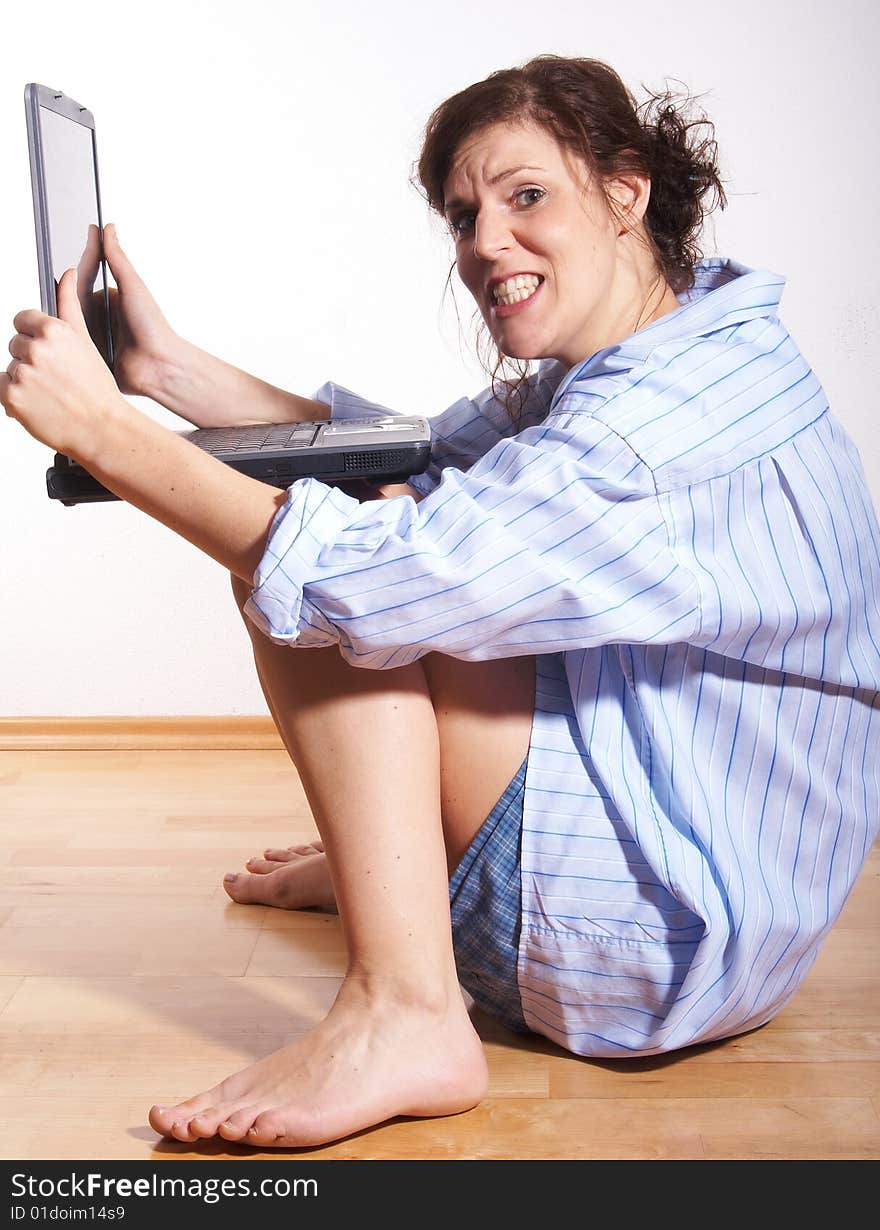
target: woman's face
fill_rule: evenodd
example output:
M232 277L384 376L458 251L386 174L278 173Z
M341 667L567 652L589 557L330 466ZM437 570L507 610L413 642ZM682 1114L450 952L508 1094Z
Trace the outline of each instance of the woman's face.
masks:
M585 163L564 152L550 133L533 124L498 124L483 130L460 147L444 189L446 216L455 239L458 272L476 302L499 349L508 356L524 359L557 358L570 367L600 349L631 334L641 307L631 269L620 260L620 227L597 184L589 182ZM639 218L648 202L645 185ZM620 202L631 207L632 199Z

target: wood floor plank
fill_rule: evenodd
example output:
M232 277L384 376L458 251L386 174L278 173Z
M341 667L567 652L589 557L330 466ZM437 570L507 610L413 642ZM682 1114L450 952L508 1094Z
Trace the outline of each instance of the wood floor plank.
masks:
M251 1052L256 1057L266 1053L262 1037L310 1027L322 1020L337 994L340 978L238 978L153 975L125 977L45 976L14 980L19 986L0 1017L0 1035L46 1033L63 1005L63 1031L88 1032L96 1041L96 1056L100 1055L103 1034L150 1035L160 1044L162 1038L182 1033L189 1041L240 1034L255 1039Z
M247 973L253 976L284 976L295 972L299 976L343 976L346 966L347 954L338 918L327 915L313 917L318 922L307 931L308 943L302 943L303 930L261 931L254 947Z
M870 978L878 972L878 953L880 953L880 938L876 929L866 928L838 927L833 929L826 939L816 962L816 968L821 972L832 969L845 969L848 976Z
M252 1063L255 1055L243 1032L203 1037L195 1049L191 1031L176 1033L170 1028L163 1033L160 1045L149 1033L101 1033L100 1064L95 1064L95 1039L86 1029L71 1030L60 1037L57 1032L0 1033L4 1066L0 1082L6 1104L20 1096L56 1093L60 1096L75 1095L82 1089L82 1070L90 1070L90 1096L109 1097L122 1088L145 1099L145 1109L158 1100L181 1100L200 1090L210 1088L223 1077ZM549 1081L546 1069L539 1064L524 1065L519 1055L489 1046L491 1072L489 1098L547 1098ZM312 1023L300 1020L299 1029L260 1035L260 1048L268 1054L306 1032Z
M872 857L864 868L840 914L835 929L852 927L870 929L880 932L880 860Z
M42 903L29 903L29 896L21 895L22 904L9 907L4 921L0 910L0 924L12 930L23 928L63 929L90 926L117 933L136 931L155 916L155 900L144 893L134 900L98 900L75 895L60 904L57 896L45 897ZM205 895L190 902L181 902L175 898L163 905L161 927L163 932L176 928L178 934L199 934L203 931L261 930L265 910L260 906L223 909L213 896Z
M789 1028L850 1029L872 1030L880 1020L880 974L871 974L864 976L838 976L836 965L823 964L822 970L812 972L794 997L783 1009L779 1019L785 1021Z
M785 1014L761 1029L740 1037L729 1039L722 1043L693 1048L688 1053L687 1062L691 1065L729 1064L737 1066L747 1063L807 1062L811 1065L828 1065L840 1062L865 1060L871 1062L880 1062L880 1030L814 1029L797 1030L785 1028Z
M153 973L240 976L246 971L259 935L251 928L205 929L196 943L181 945L181 938L162 923L157 925L149 917L129 932L108 930L90 923L61 930L55 927L3 928L0 932L0 974L59 976L72 973L97 977Z
M4 1063L9 1065L0 1080L7 1104L21 1096L59 1095L76 1096L81 1089L83 1067L90 1070L90 1097L111 1098L122 1088L143 1100L142 1115L155 1103L167 1099L182 1100L200 1090L211 1088L220 1079L254 1061L242 1035L202 1038L198 1047L193 1047L193 1036L168 1030L159 1044L147 1034L101 1034L101 1063L96 1065L94 1040L86 1032L70 1032L61 1037L52 1032L2 1036ZM296 1034L265 1034L260 1040L269 1052L282 1046Z
M222 867L226 870L244 870L243 853L248 852L246 834L235 844L206 846L188 835L183 840L166 838L160 831L151 835L151 845L141 835L137 844L115 841L108 849L108 838L103 845L95 838L95 845L71 844L61 847L20 847L9 854L8 866L15 868L64 868L87 867L125 868L134 864L141 868L163 869L168 867L186 869L191 876L195 887L204 887L205 878Z
M728 1099L732 1101L801 1098L857 1098L880 1094L880 1061L839 1061L832 1063L787 1060L736 1065L731 1063L690 1063L686 1059L677 1063L659 1064L636 1060L627 1065L606 1066L596 1061L586 1062L579 1066L556 1064L549 1059L549 1097L554 1098L691 1098Z
M0 1018L10 1001L20 988L24 981L23 976L8 975L4 976L0 975Z
M751 1102L743 1113L737 1114L729 1099L703 1103L695 1112L708 1160L865 1160L880 1157L880 1121L869 1098L798 1097L779 1101L770 1099Z
M106 1097L61 1098L56 1095L17 1095L16 1100L16 1116L0 1120L0 1159L17 1161L38 1160L149 1160L154 1154L157 1136L146 1121L143 1096L118 1092Z

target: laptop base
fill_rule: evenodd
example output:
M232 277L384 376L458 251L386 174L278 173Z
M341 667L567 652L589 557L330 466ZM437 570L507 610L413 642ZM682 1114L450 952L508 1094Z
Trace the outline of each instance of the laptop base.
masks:
M430 447L428 443L421 442L391 450L351 449L309 455L308 472L300 472L295 459L278 458L268 470L265 461L250 461L245 458L219 459L241 472L280 489L285 489L299 478L310 476L326 481L362 479L374 483L406 482L412 475L424 471L429 461ZM46 472L47 495L67 507L85 503L119 501L120 497L111 492L85 469L62 454L55 454L54 463Z

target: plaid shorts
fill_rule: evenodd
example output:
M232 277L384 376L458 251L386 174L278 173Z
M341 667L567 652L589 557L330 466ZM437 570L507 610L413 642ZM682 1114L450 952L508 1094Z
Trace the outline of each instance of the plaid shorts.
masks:
M454 950L459 981L480 1009L497 1018L511 1031L530 1033L523 1016L517 978L517 962L521 923L521 834L526 771L528 762L528 756L474 838L451 879L449 888Z

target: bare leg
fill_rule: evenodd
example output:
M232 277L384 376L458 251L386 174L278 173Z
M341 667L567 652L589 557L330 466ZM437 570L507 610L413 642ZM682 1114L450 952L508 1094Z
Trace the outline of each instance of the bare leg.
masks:
M528 751L534 700L535 669L533 657L468 663L436 653L422 659L440 736L441 809L448 868L451 876L479 827L505 789ZM321 840L294 846L269 848L247 860L245 873L228 872L223 885L231 899L243 904L262 904L288 909L314 908L335 909L335 900ZM274 714L271 684L260 676L266 700Z
M297 651L274 645L253 630L255 658L279 729L300 773L324 845L326 861L348 947L347 977L326 1020L305 1038L175 1108L154 1107L149 1119L156 1130L186 1141L216 1135L266 1146L322 1143L396 1115L452 1114L475 1105L484 1096L487 1072L482 1047L466 1013L455 971L450 934L446 856L440 817L440 751L433 703L422 665L375 673L350 667L335 650ZM247 589L237 582L239 602Z

